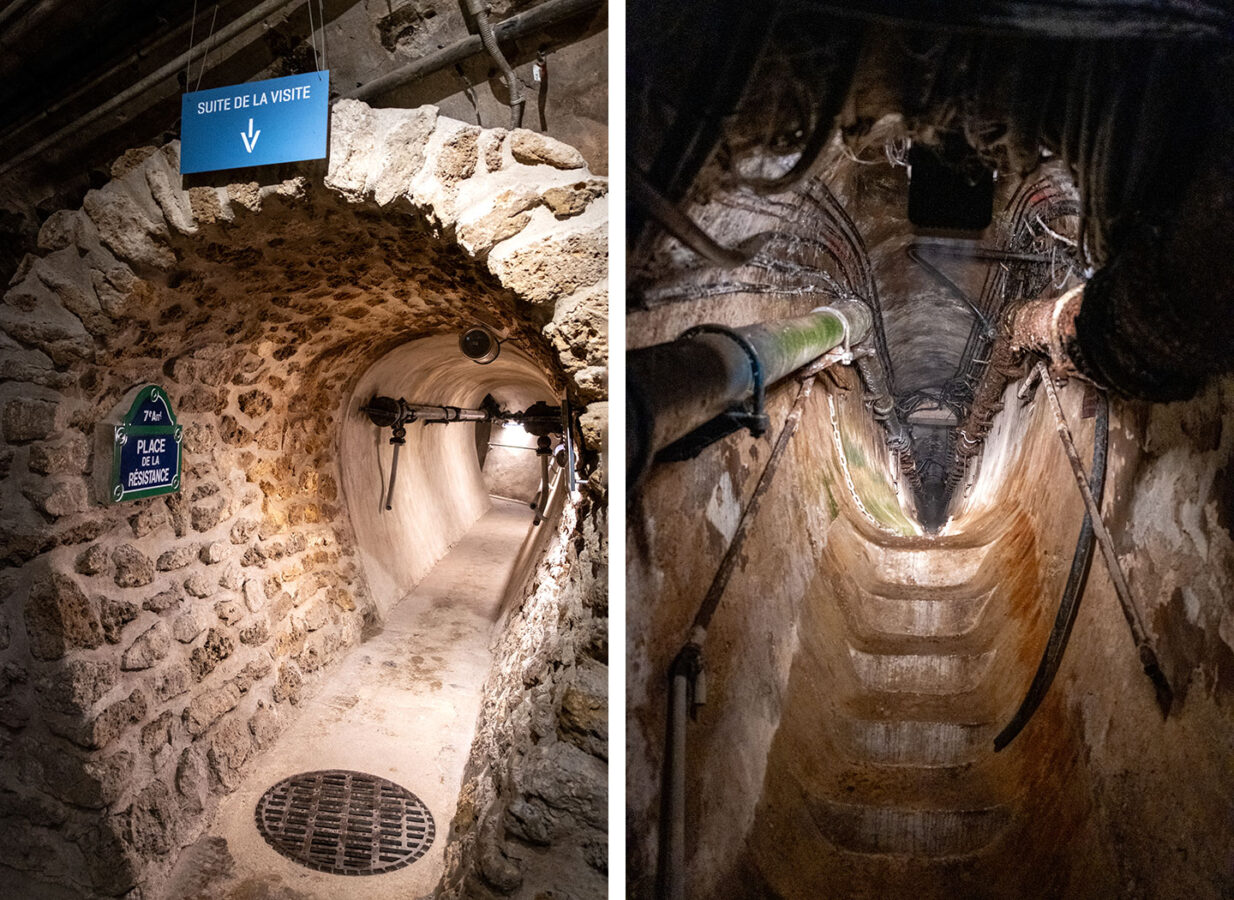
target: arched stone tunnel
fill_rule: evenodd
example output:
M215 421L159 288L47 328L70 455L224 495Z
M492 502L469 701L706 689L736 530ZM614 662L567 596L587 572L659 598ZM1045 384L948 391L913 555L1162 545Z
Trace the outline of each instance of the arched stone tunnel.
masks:
M1044 4L1040 17L987 3L964 7L868 2L763 8L721 2L670 11L639 3L629 19L632 184L628 388L632 401L627 550L627 883L631 897L1227 898L1234 889L1234 711L1234 520L1231 516L1231 309L1225 275L1231 229L1229 47L1219 39L1153 40L1144 8L1105 3L1110 19ZM1008 745L999 744L1053 641L1086 511L1045 388L1029 378L1043 359L1086 470L1109 402L1102 518L1145 636L1174 695L1165 716L1097 540L1059 667L1035 712ZM767 434L752 436L750 357L772 369L767 328L856 300L874 320L862 342L832 350L826 371L792 374L766 390ZM691 454L659 436L686 419L692 383L732 391L739 429ZM1022 330L1035 303L1047 311L1049 342ZM984 222L963 206L975 184L985 184ZM691 359L689 379L676 382L663 358ZM941 159L952 180L922 201ZM710 61L692 81L685 60Z
M167 896L336 895L337 886L282 868L270 847L242 848L228 829L235 798L261 793L295 761L320 769L368 769L419 794L436 821L436 838L401 889L450 896L567 889L576 896L601 896L606 862L604 438L606 375L606 180L591 175L577 150L538 133L474 127L439 116L435 108L375 110L353 100L333 106L328 171L279 183L180 188L177 144L135 149L116 162L111 182L44 224L38 254L26 257L0 307L0 408L3 418L2 718L5 894L24 897ZM578 486L554 463L541 522L533 527L526 483L540 484L537 457L466 423L410 423L392 493L389 434L360 410L375 393L445 407L572 405ZM183 429L182 490L163 497L102 505L96 481L109 453L93 443L99 418L137 384L162 386ZM460 353L458 334L479 324L504 342L496 362L481 367ZM404 705L386 722L371 704L394 696ZM484 465L505 452L504 469Z

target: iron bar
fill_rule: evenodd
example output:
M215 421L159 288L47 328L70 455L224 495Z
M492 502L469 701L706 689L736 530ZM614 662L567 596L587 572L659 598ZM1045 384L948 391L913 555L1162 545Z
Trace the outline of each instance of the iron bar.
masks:
M1090 489L1050 373L1043 362L1037 362L1037 371L1055 417L1059 436L1091 520L1094 533L1101 548L1121 607L1130 629L1143 669L1153 684L1158 704L1164 717L1168 715L1173 699L1173 692L1160 665L1133 598L1110 535L1103 522L1099 508Z
M783 458L790 439L797 429L817 376L817 368L801 380L797 396L789 412L770 456L743 511L731 541L692 623L689 637L670 667L670 687L667 729L668 733L663 804L665 822L660 829L660 866L657 895L664 900L682 900L685 895L685 795L687 715L705 702L705 670L702 650L709 626L742 553L747 535Z
M994 739L995 752L1005 748L1019 735L1042 702L1058 671L1076 619L1092 559L1094 533L1091 513L1086 509L1068 577L1056 615L1054 624L1033 679L1019 707L1009 722ZM1104 393L1098 392L1090 480L1090 492L1099 507L1103 497L1106 473L1108 438L1108 399Z
M717 267L725 269L737 268L748 263L762 242L749 249L726 247L714 239L676 205L660 194L648 180L637 169L631 168L628 173L628 183L632 199L644 208L651 218L681 244Z

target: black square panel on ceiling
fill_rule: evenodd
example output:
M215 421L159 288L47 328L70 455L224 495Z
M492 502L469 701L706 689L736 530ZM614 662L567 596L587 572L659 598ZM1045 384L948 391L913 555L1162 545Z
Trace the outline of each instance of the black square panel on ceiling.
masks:
M985 229L992 220L994 189L994 173L977 159L975 152L961 142L957 146L949 141L944 159L935 149L914 143L909 151L910 180L909 184L908 217L913 225L922 228L977 231Z

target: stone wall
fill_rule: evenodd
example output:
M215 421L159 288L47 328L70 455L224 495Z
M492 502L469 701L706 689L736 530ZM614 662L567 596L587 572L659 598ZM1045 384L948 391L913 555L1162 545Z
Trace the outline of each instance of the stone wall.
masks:
M117 162L112 183L87 195L82 210L53 214L40 233L41 256L26 258L0 306L1 597L0 620L0 832L6 881L22 896L157 896L160 879L177 851L201 834L219 794L234 789L246 765L285 725L295 706L378 613L358 564L355 535L341 496L336 440L343 403L371 362L405 341L485 320L505 330L586 413L589 422L603 421L605 378L606 184L588 174L577 151L531 132L488 131L437 117L435 109L373 111L358 102L334 107L326 189L304 180L179 190L177 145L133 151ZM185 429L183 492L105 508L91 494L93 427L128 389L147 380L163 384ZM572 583L581 577L570 558L555 575ZM579 528L594 527L595 513L586 512ZM593 426L591 462L601 436Z
M1234 386L1229 378L1213 382L1191 402L1156 405L1111 399L1109 461L1103 512L1133 596L1176 696L1168 718L1162 719L1151 684L1143 672L1104 561L1097 548L1067 652L1052 691L1070 726L1083 737L1082 767L1091 785L1094 816L1120 896L1136 898L1182 896L1224 899L1234 887L1234 864L1228 840L1234 783L1234 625ZM1010 387L964 512L977 515L1009 493L1031 513L1042 556L1061 568L1069 565L1083 509L1043 401L1023 409ZM1085 464L1090 457L1092 424L1080 415L1082 388L1076 383L1063 391L1063 400ZM1051 614L1059 601L1054 591L1042 600ZM993 494L988 488L1001 482L1012 487ZM1033 721L1021 739L1032 739Z
M608 629L605 490L595 482L586 488L580 502L567 505L541 563L514 592L515 602L503 616L494 645L495 666L484 688L484 704L451 831L440 898L601 898L607 896L607 775L608 765L607 688Z

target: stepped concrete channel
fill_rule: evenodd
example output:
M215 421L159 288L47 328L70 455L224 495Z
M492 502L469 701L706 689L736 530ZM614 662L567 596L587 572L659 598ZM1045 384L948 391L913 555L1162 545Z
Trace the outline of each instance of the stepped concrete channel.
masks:
M782 718L771 752L765 789L752 832L747 859L758 896L811 897L992 897L1049 895L1049 875L1035 869L1055 842L1038 834L1072 820L1084 806L1082 792L1067 792L1068 765L1054 766L1056 758L1075 758L1079 739L1064 728L1050 736L1055 746L1028 754L1018 745L995 755L991 744L1008 709L1014 708L1036 661L1024 648L1039 645L1024 634L1044 635L1041 618L1023 598L1044 580L1032 554L1023 554L1024 523L1011 520L965 535L901 538L839 524L829 539L827 573L808 590L798 649L788 683L785 709L800 707ZM1052 770L1063 779L1062 809L1044 819L1035 785ZM785 854L786 829L795 829L792 842L813 841L812 854Z

